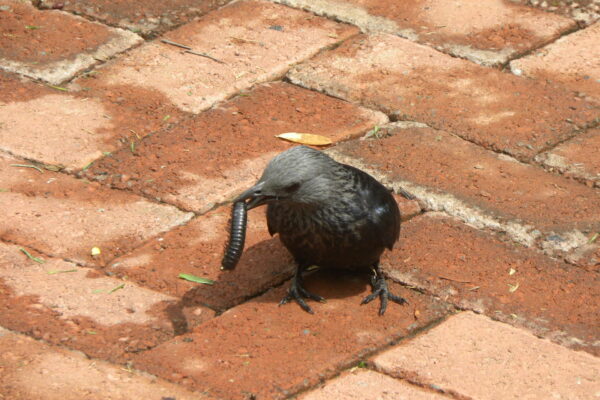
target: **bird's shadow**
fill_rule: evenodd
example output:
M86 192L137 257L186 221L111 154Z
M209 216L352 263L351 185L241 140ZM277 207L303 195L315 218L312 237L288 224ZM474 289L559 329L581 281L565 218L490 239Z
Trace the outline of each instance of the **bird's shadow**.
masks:
M287 251L281 244L278 238L272 238L258 243L245 249L237 268L231 271L222 271L217 277L214 285L198 285L185 292L179 301L169 305L166 309L166 313L172 324L175 335L180 335L189 331L192 327L187 310L200 306L207 306L216 311L217 315L248 300L277 304L281 299L271 296L262 296L266 292L281 285L287 290L291 283L290 279L295 271L295 264ZM340 299L354 296L360 293L367 295L370 291L370 271L366 270L355 271L339 269L320 268L303 273L305 289L326 299ZM247 291L248 295L238 295L234 293Z

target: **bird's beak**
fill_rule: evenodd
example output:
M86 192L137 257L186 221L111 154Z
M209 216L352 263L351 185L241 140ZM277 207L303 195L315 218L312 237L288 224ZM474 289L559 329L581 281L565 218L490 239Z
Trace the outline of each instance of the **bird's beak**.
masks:
M274 196L265 195L263 192L263 189L265 182L260 182L255 185L242 193L233 201L237 202L249 200L247 204L247 210L260 206L267 203L270 200L274 198Z

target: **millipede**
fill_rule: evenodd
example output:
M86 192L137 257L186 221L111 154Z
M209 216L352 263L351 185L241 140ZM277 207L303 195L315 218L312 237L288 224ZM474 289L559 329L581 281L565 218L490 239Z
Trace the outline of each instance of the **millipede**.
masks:
M235 268L241 257L244 247L247 223L247 206L244 201L234 202L232 208L229 235L229 239L222 260L222 269L230 270Z

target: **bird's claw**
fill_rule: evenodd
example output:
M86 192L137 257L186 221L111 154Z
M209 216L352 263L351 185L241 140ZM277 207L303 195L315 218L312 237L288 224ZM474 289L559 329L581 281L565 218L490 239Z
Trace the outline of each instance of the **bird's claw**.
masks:
M375 281L373 285L373 292L367 296L362 300L361 304L366 304L370 302L379 296L381 300L379 315L384 315L388 303L388 299L399 304L408 304L407 300L399 296L397 296L389 292L387 283L385 280L385 278L380 276Z
M306 290L301 286L294 282L293 282L286 295L279 303L280 306L289 302L292 300L296 301L303 310L311 314L314 314L314 312L310 306L305 302L304 298L311 299L322 303L326 302L324 298L318 295L312 293Z

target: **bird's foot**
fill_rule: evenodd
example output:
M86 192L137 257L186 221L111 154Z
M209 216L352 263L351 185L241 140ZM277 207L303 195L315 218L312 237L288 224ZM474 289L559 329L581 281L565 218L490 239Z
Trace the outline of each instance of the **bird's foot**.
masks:
M312 293L303 288L294 278L286 296L281 300L279 304L280 306L294 300L299 304L302 309L311 314L315 314L312 309L305 301L305 298L311 299L320 302L325 302L324 298L318 295Z
M373 292L362 300L361 304L366 304L372 301L379 295L381 302L379 311L379 315L384 315L388 303L388 299L399 304L408 304L407 300L399 296L397 296L389 292L387 283L384 276L379 275L373 278L372 282L373 288Z

